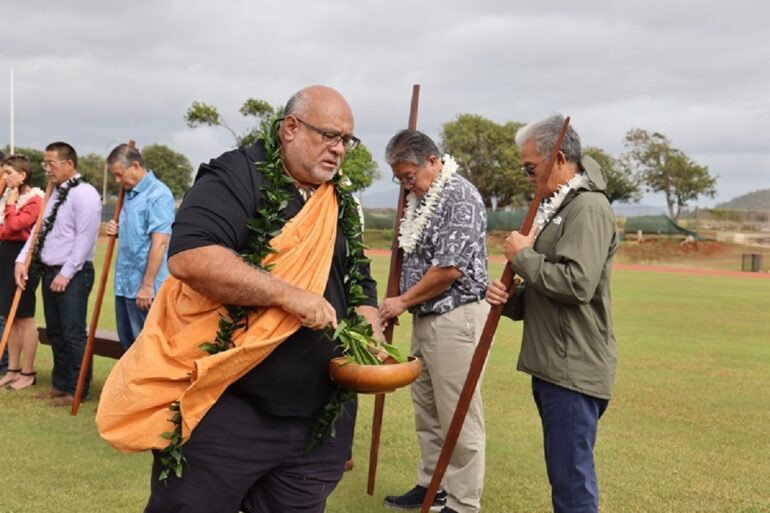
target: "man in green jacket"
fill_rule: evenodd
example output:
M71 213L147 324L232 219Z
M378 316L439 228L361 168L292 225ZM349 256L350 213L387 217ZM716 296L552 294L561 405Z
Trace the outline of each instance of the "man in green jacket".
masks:
M510 298L500 280L490 284L486 299L493 305L505 303L503 314L515 320L524 320L523 339L517 368L531 375L533 396L542 422L546 465L552 492L553 509L557 513L581 513L598 512L598 488L593 456L598 422L606 408L612 392L617 356L611 316L610 280L611 260L618 246L614 214L605 195L606 181L598 165L589 157L582 157L579 136L570 125L546 185L545 199L539 207L534 227L527 236L514 230L504 242L504 252L514 271L524 282ZM521 128L516 135L524 170L533 182L542 184L547 163L564 120L559 114Z

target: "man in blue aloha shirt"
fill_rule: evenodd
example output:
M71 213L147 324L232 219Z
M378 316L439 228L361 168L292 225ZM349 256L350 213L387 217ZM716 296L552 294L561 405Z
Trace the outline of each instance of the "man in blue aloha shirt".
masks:
M119 229L118 256L115 269L115 298L116 320L119 339L126 350L132 345L143 326L149 309L157 291L167 276L166 253L175 213L174 199L170 189L155 176L152 171L145 168L141 152L126 144L121 144L112 150L107 159L107 166L115 178L126 189L124 204L117 224L113 220L107 224L106 231L108 235L117 235Z

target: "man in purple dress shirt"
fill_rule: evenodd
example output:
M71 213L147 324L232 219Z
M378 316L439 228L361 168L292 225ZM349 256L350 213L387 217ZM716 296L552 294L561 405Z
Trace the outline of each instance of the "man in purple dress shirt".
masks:
M87 337L86 322L88 296L94 284L93 260L101 213L101 201L98 193L94 187L82 181L77 170L77 155L73 147L63 142L55 142L46 147L42 165L55 188L47 203L35 257L42 272L41 282L47 335L53 352L52 389L37 395L50 401L49 406L66 406L72 403ZM16 261L15 277L18 285L24 287L28 278L24 265L32 235L21 251ZM83 392L84 400L88 396L91 374L90 368Z

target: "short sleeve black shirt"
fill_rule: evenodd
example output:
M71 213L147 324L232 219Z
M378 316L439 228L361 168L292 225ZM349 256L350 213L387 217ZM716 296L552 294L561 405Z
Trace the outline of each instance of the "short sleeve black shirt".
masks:
M230 151L200 167L193 185L186 195L178 212L173 226L168 256L184 251L213 244L228 248L238 253L245 251L248 237L247 220L254 217L263 200L260 188L267 183L255 164L265 158L260 143ZM232 385L230 390L248 397L258 408L272 415L308 417L316 413L327 401L334 386L328 376L327 366L330 359L338 354L335 344L328 339L322 331L311 330L303 327L278 346L268 357ZM339 224L332 263L324 296L335 308L339 320L344 316L348 306L344 288L346 249L347 242ZM369 266L365 265L361 269L365 278L361 284L367 297L365 305L376 306L376 285L371 276ZM284 212L287 220L295 216L303 206L303 200L296 190Z

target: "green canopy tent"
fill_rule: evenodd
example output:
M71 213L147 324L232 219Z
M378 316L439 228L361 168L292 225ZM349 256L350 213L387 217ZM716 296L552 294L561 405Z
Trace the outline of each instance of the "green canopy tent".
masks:
M628 217L625 224L624 229L626 237L633 236L640 231L644 234L665 235L673 235L690 236L697 240L702 240L695 231L688 230L676 224L666 215L650 215L642 216Z

